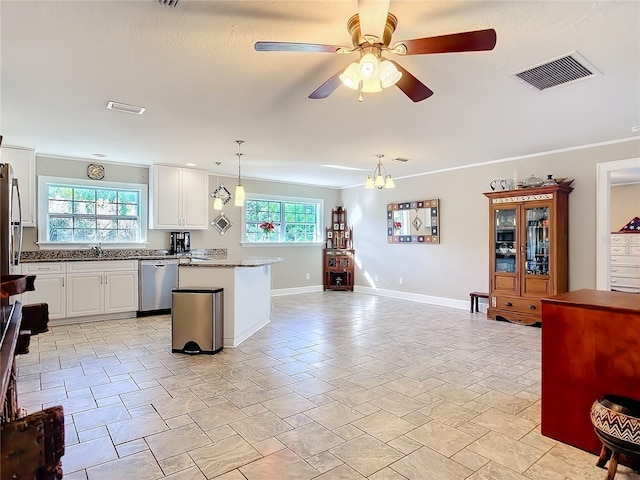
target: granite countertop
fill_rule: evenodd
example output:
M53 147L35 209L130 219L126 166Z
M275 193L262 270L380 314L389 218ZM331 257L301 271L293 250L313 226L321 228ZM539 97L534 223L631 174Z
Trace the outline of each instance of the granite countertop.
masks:
M272 264L288 260L287 258L279 257L252 257L244 258L240 257L224 259L220 259L203 257L192 257L188 263L181 263L180 267L221 267L225 268L246 267L258 267Z
M20 263L26 263L47 262L70 261L92 261L115 260L154 260L177 259L188 259L191 255L200 257L204 257L214 259L225 259L227 255L227 249L201 249L193 250L188 254L181 254L175 255L169 254L167 250L121 249L103 249L101 255L96 255L89 249L81 250L52 250L30 251L22 252Z

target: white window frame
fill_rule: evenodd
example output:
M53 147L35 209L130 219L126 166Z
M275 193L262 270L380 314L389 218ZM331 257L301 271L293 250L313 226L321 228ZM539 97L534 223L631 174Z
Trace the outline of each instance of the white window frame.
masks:
M97 242L50 242L47 238L48 223L47 192L48 185L52 183L73 186L84 186L102 188L123 189L138 190L140 199L139 208L140 238L139 242L104 242L100 245L105 249L146 248L148 223L147 215L148 209L148 186L144 184L117 182L108 182L85 179L58 177L38 175L38 239L37 244L41 250L68 250L91 246Z
M316 247L324 244L324 200L320 198L313 198L250 193L246 193L241 215L241 245L244 247L272 247L276 246L299 247ZM273 201L285 203L304 203L317 205L317 240L313 242L294 242L280 241L258 242L248 241L246 237L246 204L248 200L269 201Z

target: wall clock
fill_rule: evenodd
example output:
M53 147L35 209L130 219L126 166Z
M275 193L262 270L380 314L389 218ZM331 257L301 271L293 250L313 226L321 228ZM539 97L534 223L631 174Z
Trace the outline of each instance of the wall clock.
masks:
M99 164L90 164L87 168L87 174L89 178L96 180L100 180L104 178L105 174L105 170L103 165Z

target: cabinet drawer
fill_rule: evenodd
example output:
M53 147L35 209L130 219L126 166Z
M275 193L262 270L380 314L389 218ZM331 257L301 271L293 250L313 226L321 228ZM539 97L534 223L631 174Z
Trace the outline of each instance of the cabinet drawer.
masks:
M611 265L611 276L627 276L636 277L640 278L640 265Z
M137 270L138 266L137 260L105 260L103 261L85 261L69 262L67 269L67 273L86 272L100 272L124 270Z
M537 315L525 314L515 311L504 310L498 309L491 309L489 313L491 318L498 320L507 320L512 323L516 323L526 325L531 325L541 321L541 316Z
M625 236L622 234L618 234L620 235L612 235L611 238L611 244L612 246L617 245L626 245L627 241Z
M636 257L640 256L640 245L631 245L627 248L629 249L629 254Z
M611 248L611 255L624 255L627 253L627 249L626 245L622 244L623 245L612 245Z
M611 263L612 268L617 265L640 265L640 254L636 255L614 255L610 257Z
M632 235L627 234L628 236L628 244L632 246L640 246L640 234L630 234Z
M493 299L491 303L494 308L507 311L512 311L526 314L537 315L539 316L541 311L541 303L540 299L536 298L508 297L509 296L495 296L496 301L494 306Z
M41 274L45 274L66 273L66 262L39 262L37 263L22 263L22 271L24 275Z
M619 287L617 286L622 286L638 288L640 287L640 277L635 277L611 276L610 283L612 288Z

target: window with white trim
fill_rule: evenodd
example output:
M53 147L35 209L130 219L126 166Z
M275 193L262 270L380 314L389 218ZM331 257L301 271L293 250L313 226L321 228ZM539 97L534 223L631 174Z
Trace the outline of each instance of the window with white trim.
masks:
M120 247L124 244L134 245L146 242L146 199L147 185L58 178L40 176L38 180L39 196L38 206L39 216L39 244L116 244Z
M245 202L243 223L244 241L251 243L316 243L322 241L323 200L291 197L282 197L267 195L247 195Z

